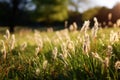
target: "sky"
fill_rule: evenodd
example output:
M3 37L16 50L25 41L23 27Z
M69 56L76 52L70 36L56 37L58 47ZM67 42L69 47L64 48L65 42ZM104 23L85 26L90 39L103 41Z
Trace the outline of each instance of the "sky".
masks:
M79 5L80 9L79 7L79 12L83 12L89 9L90 8L92 8L96 6L104 6L108 8L112 8L117 2L120 2L120 0L90 0L84 1L85 0L81 1L81 3ZM34 10L36 8L34 4L30 3L27 5L25 6L30 10ZM0 0L1 1L5 1L9 2L11 0ZM74 10L74 8L70 7L70 9ZM26 1L30 1L32 0L28 0ZM77 0L72 0L75 1ZM87 3L87 1L88 1L88 2Z
M116 3L120 2L120 0L88 0L88 3L83 2L79 4L81 5L79 5L80 7L79 11L82 12L86 11L87 9L92 8L96 6L104 6L108 8L112 8Z

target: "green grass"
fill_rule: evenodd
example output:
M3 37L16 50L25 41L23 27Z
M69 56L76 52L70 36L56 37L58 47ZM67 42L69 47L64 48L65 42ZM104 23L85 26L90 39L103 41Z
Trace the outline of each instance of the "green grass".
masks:
M1 40L3 40L4 44L4 46L1 41L0 44L0 80L34 80L84 80L119 80L120 78L120 73L119 69L115 69L115 62L120 60L120 54L119 56L120 50L120 34L117 35L119 40L114 42L112 45L110 41L109 41L111 29L115 32L120 32L120 28L110 28L106 29L107 28L98 30L97 37L94 39L91 34L91 30L86 31L89 34L90 38L90 48L86 54L83 50L84 37L84 33L80 32L80 30L74 31L65 30L49 32L43 31L35 31L35 32L31 30L18 30L15 34L15 42L14 47L15 48L11 49L12 43L13 45L12 40L13 40L11 36L12 34L6 39L2 36L4 35L8 36L7 35L3 29L1 30L0 39ZM96 52L98 53L100 58L102 58L104 62L100 61L101 60L97 58L92 55L92 52ZM107 54L108 52L108 45L111 45L113 49L112 48L112 53L109 57ZM107 68L105 58L109 58L109 62ZM55 46L57 49L56 54L55 51ZM25 46L24 42L28 44ZM5 54L6 52L6 58L5 56L4 58Z

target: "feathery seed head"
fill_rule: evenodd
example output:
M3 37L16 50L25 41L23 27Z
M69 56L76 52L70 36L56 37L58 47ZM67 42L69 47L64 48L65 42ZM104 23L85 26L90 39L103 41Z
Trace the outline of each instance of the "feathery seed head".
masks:
M57 57L58 50L57 47L54 47L53 51L52 52L53 59L56 59Z
M35 50L35 56L39 56L38 55L40 51L40 47L38 46Z
M21 50L24 51L27 46L27 43L25 41L21 46Z
M76 23L77 22L73 22L73 26L75 31L76 31L78 27Z
M11 50L14 49L15 45L15 36L16 35L12 34L11 45Z
M6 31L6 39L9 39L10 37L10 33L8 29Z
M90 50L90 41L89 36L90 35L86 34L84 36L83 48L82 48L84 53L88 56L89 56L88 53Z
M81 29L81 33L82 32L86 33L89 28L90 23L89 19L88 21L85 21Z
M2 51L4 60L5 58L6 60L7 54L5 43L3 40L1 40L3 48Z
M108 68L109 66L110 58L108 57L106 57L103 63L104 63L104 68Z
M119 18L116 22L117 26L120 27L120 20Z
M74 51L74 45L73 41L67 41L67 49Z
M113 49L111 45L108 45L107 50L106 56L107 55L109 58L111 56L112 52Z
M114 66L116 70L119 70L120 68L120 61L116 61L115 66Z
M97 59L101 61L102 62L104 62L102 58L100 57L98 53L96 53L92 52L92 56Z
M43 69L45 70L47 68L48 62L46 59L43 63Z
M38 68L37 67L36 72L35 70L37 77L40 73L40 69Z
M112 30L110 33L110 37L109 42L110 40L111 44L114 44L114 42L118 42L119 41L118 34L119 33L117 33Z
M71 24L69 28L70 31L74 31L74 26Z

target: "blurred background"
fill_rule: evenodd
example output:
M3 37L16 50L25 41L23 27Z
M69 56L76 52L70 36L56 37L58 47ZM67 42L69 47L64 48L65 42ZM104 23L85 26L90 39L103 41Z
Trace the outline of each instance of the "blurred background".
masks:
M66 21L67 26L65 27L67 27L74 22L76 22L79 27L80 25L80 28L85 20L90 20L91 22L91 26L93 23L93 17L97 17L98 21L102 27L105 27L106 25L110 25L110 26L115 23L119 18L120 20L120 0L0 0L0 26L3 27L9 27L10 32L14 32L14 30L15 26L28 27L32 28L39 27L49 27L53 26L63 28Z

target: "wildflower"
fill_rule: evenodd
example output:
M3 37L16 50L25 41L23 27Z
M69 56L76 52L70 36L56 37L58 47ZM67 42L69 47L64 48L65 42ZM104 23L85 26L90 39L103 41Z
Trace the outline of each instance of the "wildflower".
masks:
M40 51L40 47L38 46L39 47L35 48L35 56L39 56L38 55Z
M94 23L95 21L94 26L94 27L98 28L98 22L96 17L94 17Z
M120 20L119 18L116 22L117 26L120 27Z
M62 60L64 60L63 54L61 52L58 57Z
M102 63L103 61L103 59L98 55L100 54L92 52L92 56L97 59L99 59Z
M115 66L114 66L116 70L119 70L120 68L120 61L116 61Z
M57 47L55 47L52 52L53 58L54 59L56 59L57 55L58 52Z
M97 37L98 26L98 22L96 17L94 17L94 27L92 29L92 37L95 38Z
M109 13L108 16L108 20L111 20L112 18L112 13Z
M113 43L119 41L118 34L115 32L111 31L110 34L110 40L108 40L112 43L110 44L115 44Z
M74 45L72 41L67 41L67 49L74 51Z
M40 73L40 69L38 68L37 67L36 72L35 70L37 77Z
M15 35L13 33L11 41L11 50L14 49L15 43Z
M109 57L106 57L103 63L104 63L104 68L110 67L109 66Z
M5 44L3 40L1 40L3 48L2 51L4 60L5 58L6 60L7 54Z
M86 33L89 28L90 23L89 19L88 21L85 21L81 29L81 33L82 32Z
M84 37L83 48L83 52L88 56L89 56L88 53L90 50L90 42L89 35L87 33Z
M6 31L6 35L4 35L4 37L7 41L10 37L10 33L8 29Z
M106 55L109 57L110 57L112 53L112 49L113 49L111 45L108 45L107 51Z
M62 53L59 54L59 59L63 61L65 64L65 65L69 65L68 64L65 59Z
M47 68L48 62L46 59L43 63L43 69L45 70Z
M73 22L74 31L78 30L77 29L77 25L76 22Z
M24 51L27 46L27 43L25 41L21 46L21 50Z
M68 51L64 42L61 46L62 51L64 59L65 58L66 59L68 55Z
M47 28L47 32L53 32L53 28L51 27L49 28Z
M69 28L70 31L74 31L74 26L71 24Z

